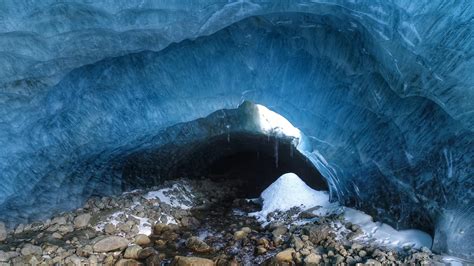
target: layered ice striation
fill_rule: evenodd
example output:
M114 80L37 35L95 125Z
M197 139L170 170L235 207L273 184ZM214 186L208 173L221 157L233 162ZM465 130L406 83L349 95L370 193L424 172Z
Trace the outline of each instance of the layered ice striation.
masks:
M474 258L472 246L474 226L473 176L474 172L474 80L473 3L469 1L240 1L236 2L208 1L142 1L138 4L133 1L36 1L7 1L0 3L0 173L0 219L13 223L77 205L89 195L121 193L122 176L121 167L129 156L166 145L185 144L225 132L227 124L219 124L218 112L204 124L198 120L185 126L174 125L200 118L225 108L235 108L246 99L261 104L283 115L307 137L298 147L327 179L332 199L362 209L376 218L398 228L415 227L434 234L434 250L468 258ZM38 206L50 206L48 210L38 210Z

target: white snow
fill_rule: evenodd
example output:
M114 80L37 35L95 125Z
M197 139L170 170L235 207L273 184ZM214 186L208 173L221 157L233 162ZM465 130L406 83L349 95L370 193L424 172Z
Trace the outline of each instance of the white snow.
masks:
M277 113L272 111L266 107L262 105L256 104L259 116L259 121L262 131L269 133L281 134L289 137L300 138L301 134L300 130L292 125L287 119Z
M318 191L311 188L294 173L287 173L278 178L277 180L262 192L261 199L263 202L261 211L249 214L256 217L265 224L267 215L271 212L278 210L285 211L295 207L301 207L304 211L317 205L322 207L311 212L321 216L341 210L341 206L337 203L330 203L328 193L323 191ZM432 239L430 235L422 231L413 229L399 230L398 231L389 225L378 222L374 222L372 217L359 210L346 207L342 207L345 219L351 223L359 225L364 233L356 239L360 241L372 241L383 246L395 248L401 248L407 245L417 248L426 247L430 248L432 244ZM295 223L304 223L304 221L298 221Z
M278 210L286 211L294 207L300 207L303 209L307 209L316 206L329 207L331 204L327 192L319 191L313 189L307 185L294 173L288 173L281 176L272 184L262 192L261 197L263 203L263 207L261 211L253 214L256 216L265 219L268 213Z
M390 226L390 225L378 222L374 222L372 217L359 210L345 207L344 218L351 223L359 225L364 232L365 233L362 239L367 238L371 238L375 240L375 242L389 247L394 247L413 246L416 248L426 247L430 248L432 244L432 239L430 235L422 231L414 229L401 230L397 230Z
M192 207L192 206L187 203L185 203L176 198L177 197L170 196L171 193L166 193L172 190L180 190L185 193L180 193L183 197L185 201L190 203L193 201L188 197L186 192L187 192L191 191L185 186L179 186L175 183L173 186L169 188L165 188L155 191L150 191L143 197L146 199L150 200L159 198L161 202L167 203L168 204L173 207L177 207L183 209L188 209Z

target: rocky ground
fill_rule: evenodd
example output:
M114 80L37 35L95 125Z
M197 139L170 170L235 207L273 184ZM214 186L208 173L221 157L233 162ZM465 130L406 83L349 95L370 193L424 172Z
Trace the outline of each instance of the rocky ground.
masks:
M342 215L317 216L309 211L303 212L297 208L284 212L275 212L268 215L268 221L265 226L247 213L258 211L260 206L252 201L239 198L244 185L234 182L214 182L207 179L197 180L179 179L145 191L134 191L115 197L94 198L89 200L83 208L56 216L46 221L17 226L14 231L8 233L0 223L0 265L225 265L309 265L332 264L350 265L411 264L433 264L440 259L426 248L419 250L408 247L397 250L357 242L357 236L363 233L359 226L345 221Z

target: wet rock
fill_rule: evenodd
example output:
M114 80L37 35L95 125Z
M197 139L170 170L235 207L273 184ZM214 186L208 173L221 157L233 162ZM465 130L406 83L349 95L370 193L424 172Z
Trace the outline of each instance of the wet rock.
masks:
M115 236L111 236L100 240L94 244L93 248L95 252L101 253L102 252L106 252L124 249L128 246L128 240L122 237Z
M186 247L196 252L202 253L209 252L211 249L209 245L203 241L198 238L199 237L192 237L188 238L188 239L186 242Z
M7 231L4 223L2 222L0 222L0 242L4 242L2 241L6 240L7 236Z
M43 252L41 247L27 243L27 244L23 245L25 246L21 249L21 254L24 256L32 255L36 255L41 256Z
M135 244L136 244L140 246L146 246L150 244L151 242L150 238L146 235L142 234L139 234L135 236Z
M307 255L304 260L305 265L312 266L320 265L319 264L322 258L321 256L313 253L312 253L308 255Z
M82 228L86 227L89 223L91 218L91 215L88 213L83 213L85 214L78 215L74 220L74 227L77 228Z
M293 260L293 253L297 252L292 248L288 248L278 253L277 254L275 257L276 262L279 263L292 262Z
M215 264L213 261L208 259L196 257L190 257L176 256L173 261L172 265L177 266L214 266Z

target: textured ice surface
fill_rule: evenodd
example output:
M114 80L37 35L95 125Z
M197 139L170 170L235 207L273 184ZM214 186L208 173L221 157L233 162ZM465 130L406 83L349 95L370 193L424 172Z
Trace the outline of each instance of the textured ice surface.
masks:
M308 137L299 147L327 178L332 198L346 204L357 206L376 218L399 228L417 227L433 233L435 250L465 257L474 257L472 246L463 244L473 242L474 194L473 190L474 140L474 58L473 25L474 3L470 1L336 1L194 1L187 3L176 1L66 1L60 3L50 0L36 2L5 0L0 5L0 219L12 222L36 218L56 210L77 206L89 195L119 193L126 186L122 182L122 166L131 154L140 154L169 143L189 142L233 130L216 117L205 123L197 122L190 126L165 130L170 126L202 117L222 108L234 108L245 99L260 103L283 115Z

